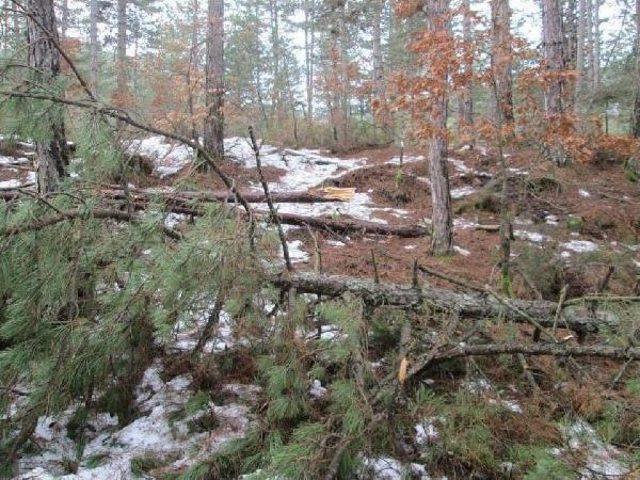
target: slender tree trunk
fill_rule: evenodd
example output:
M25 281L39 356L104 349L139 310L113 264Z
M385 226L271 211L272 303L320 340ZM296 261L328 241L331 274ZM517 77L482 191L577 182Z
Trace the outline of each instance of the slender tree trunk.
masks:
M635 46L636 64L635 87L635 98L633 116L633 136L636 138L640 138L640 0L636 0L635 5L635 21L636 33Z
M127 49L128 38L127 37L127 12L128 0L117 0L117 50L116 67L117 71L116 76L116 105L122 107L127 106L128 88L128 72Z
M580 107L580 103L585 73L585 65L586 17L587 11L586 0L578 0L577 38L576 39L576 67L577 73L576 84L574 94L574 110L578 110Z
M341 66L343 62L342 56L341 41L342 27L344 12L345 0L332 0L330 5L331 13L329 54L330 70L330 99L329 103L330 119L335 149L339 148L341 140L346 146L346 139L339 136L346 130L342 127L345 120L343 117L344 112L341 108L341 99L344 95L344 89L342 71Z
M512 74L513 56L511 30L511 9L509 4L509 0L491 0L492 26L492 48L491 63L495 82L496 100L496 112L500 117L501 123L508 125L513 123L514 119L513 94L512 89L513 79Z
M29 0L27 6L28 10L32 16L27 18L28 65L32 68L36 83L41 83L45 88L53 84L60 71L60 54L55 45L59 44L53 0ZM43 124L49 129L50 141L46 142L36 141L36 163L38 191L43 194L49 193L58 189L61 180L65 175L68 159L64 122L59 111L55 109L47 114Z
M189 64L187 69L186 78L188 93L187 105L190 118L191 128L191 137L195 140L199 138L197 124L195 116L195 107L194 102L195 89L193 83L193 70L197 69L196 53L198 48L199 28L199 4L198 0L192 0L191 4L192 22L191 43L189 57Z
M600 65L601 61L601 49L600 20L600 12L601 0L594 0L593 11L593 87L595 91L599 90L601 83Z
M545 94L547 115L553 116L563 113L563 98L564 81L561 75L564 69L562 14L559 7L559 0L542 0L543 40L543 49L545 66L551 77L548 83Z
M431 250L434 255L444 255L452 253L453 243L453 226L447 154L448 144L447 137L448 85L448 71L443 73L437 72L434 81L438 83L438 87L434 90L432 107L429 113L433 132L429 138L428 155L430 171L432 206L432 221L433 228ZM430 31L437 34L451 35L450 25L448 21L449 5L449 0L434 0L427 8L427 26ZM445 78L437 78L443 74Z
M306 88L307 107L306 112L309 125L312 123L314 114L314 63L315 37L315 0L304 0L304 9L305 19L304 23L305 47L305 66Z
M67 33L69 21L69 11L68 0L63 0L61 3L61 20L60 24L61 37L63 40L67 38Z
M563 50L563 35L562 16L558 0L542 0L543 47L545 67L549 75L545 91L545 111L550 120L554 120L564 112L563 100L565 84L562 74L565 69ZM559 166L566 166L567 158L562 146L555 141L549 146L551 159Z
M594 73L594 65L595 61L594 52L593 23L593 0L586 0L586 33L587 37L586 42L587 52L586 52L588 68L587 69L587 83L591 85L593 83Z
M472 94L473 90L473 55L468 55L464 63L465 84L463 85L461 94L458 99L459 106L458 117L458 124L459 128L473 126L473 98ZM463 36L464 44L469 47L473 45L473 39L472 22L470 6L470 0L463 0Z
M280 41L278 1L274 0L269 0L271 37L271 43L273 59L273 75L272 98L272 103L274 114L279 123L283 118L283 96L284 84L282 74L282 55Z
M384 74L384 61L382 47L382 22L385 5L385 0L374 0L372 7L373 8L372 17L372 45L373 67L373 97L379 106L379 112L376 116L378 125L386 130L389 126L386 101L386 92Z
M211 155L220 160L224 158L224 96L225 92L224 77L225 64L224 59L224 0L208 0L207 35L206 76L205 82L207 113L204 131L204 147Z
M98 0L90 0L90 81L93 88L96 89L98 82L98 76L99 72L98 61L99 48L98 41Z

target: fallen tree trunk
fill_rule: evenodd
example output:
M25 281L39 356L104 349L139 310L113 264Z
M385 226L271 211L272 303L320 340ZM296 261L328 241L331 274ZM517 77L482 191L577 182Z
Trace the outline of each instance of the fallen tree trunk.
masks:
M461 316L478 320L501 317L519 323L529 323L523 313L535 319L545 328L552 328L556 320L557 303L545 301L508 300L511 309L490 295L478 292L464 293L453 290L430 286L419 288L404 285L384 283L378 284L373 281L341 276L331 276L302 272L287 276L278 276L271 279L272 283L278 287L287 290L294 287L299 293L311 293L329 296L338 296L348 292L361 298L370 306L392 306L410 309L430 307L440 311L457 311ZM600 326L612 324L612 320L600 312L592 313L586 307L570 306L563 309L558 321L558 327L565 327L580 333L598 332Z
M433 360L442 360L472 356L491 356L503 354L520 354L537 356L584 357L598 357L616 360L640 360L640 348L621 348L610 346L597 345L589 346L573 346L560 344L540 343L529 345L514 343L505 343L501 344L459 345L451 349L438 352L433 354Z
M133 188L129 191L133 200L147 203L154 198L161 198L166 202L192 203L197 202L217 202L236 203L237 197L228 191L219 190L199 192L173 192L158 190ZM321 190L315 191L277 192L270 192L271 200L275 203L315 203L344 202L344 197L331 192L325 192ZM240 193L248 203L266 203L266 197L263 192L253 191L244 191ZM109 198L122 200L127 197L121 188L109 188L99 192Z
M413 238L426 236L430 234L428 229L424 227L416 225L391 225L352 219L331 219L305 216L301 215L280 213L278 216L281 223L290 225L307 226L318 229L322 229L341 234L359 234L392 235L405 238Z

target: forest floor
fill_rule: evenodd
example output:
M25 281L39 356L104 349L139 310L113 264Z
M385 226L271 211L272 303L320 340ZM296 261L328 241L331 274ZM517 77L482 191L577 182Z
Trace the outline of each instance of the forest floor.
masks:
M640 187L629 178L620 161L570 165L563 169L541 160L534 150L525 149L506 153L509 173L509 202L513 216L514 240L511 251L515 268L514 289L519 297L557 300L564 284L568 284L570 297L594 292L611 265L617 267L608 284L612 293L628 294L633 287L640 264ZM306 228L286 228L297 270L317 269L316 255L320 254L322 273L374 278L374 257L380 281L410 283L415 261L477 284L495 284L499 259L499 233L493 227L499 225L499 163L496 154L483 147L474 149L462 148L449 152L450 174L454 213L455 256L443 258L430 256L430 238L401 238L389 236L334 233L328 229L317 231L314 238ZM354 188L356 193L351 201L313 204L277 204L278 212L333 219L350 218L392 225L421 225L430 214L431 206L427 162L419 150L406 150L401 166L398 149L391 147L360 151L339 157L325 151L293 150L262 146L264 171L272 192L317 190L324 187ZM235 179L240 189L261 191L252 152L244 139L234 138L227 142L232 161L222 168ZM221 181L208 174L194 174L188 166L166 178L142 177L136 186L179 187L184 178L201 189L221 188ZM162 171L180 168L166 159L159 160ZM257 210L266 211L266 205L256 205Z
M216 340L207 346L207 351L230 357L225 360L237 367L228 371L213 403L198 396L208 383L201 373L187 371L172 357L155 359L135 388L136 419L124 427L106 413L91 418L82 458L71 461L79 446L65 433L74 409L55 418L41 417L34 438L39 448L20 459L20 478L135 478L134 465L160 479L164 473L181 472L202 460L226 442L244 435L256 419L253 414L261 389L254 383L254 363L231 348L237 344L230 319L223 318ZM510 206L513 210L514 238L512 249L515 294L521 298L557 300L565 284L571 297L598 292L605 277L610 294L636 295L640 261L640 188L628 178L620 162L572 165L561 169L539 160L535 151L508 152ZM368 278L378 275L383 282L411 283L416 262L474 285L496 285L500 235L491 227L500 224L498 194L499 163L495 154L484 148L461 148L448 153L455 215L455 255L440 258L429 255L430 237L413 238L341 233L286 226L288 245L296 269ZM316 191L328 187L355 189L345 202L279 203L278 212L335 219L348 218L391 225L421 225L431 212L427 162L418 149L405 151L402 166L396 148L364 150L337 157L326 151L284 149L263 145L262 158L271 192ZM489 361L480 363L485 375L465 382L460 387L504 408L490 428L507 442L519 435L548 440L560 453L575 456L579 479L621 479L629 473L624 452L603 441L588 422L578 419L561 432L550 424L540 401L515 388L503 364ZM134 186L164 191L223 188L221 182L211 174L192 172L191 152L154 137L132 143L131 151L152 159L152 175L141 174L132 180ZM253 153L244 139L233 138L226 143L230 159L223 167L241 191L260 190ZM0 191L30 186L35 180L29 161L30 147L27 143L12 151L0 151ZM589 388L558 382L559 388L549 388L548 402L560 410L569 402L572 410L586 418L603 405ZM421 465L407 464L389 456L365 458L369 473L361 479L401 479L410 471L413 478L441 478L437 470L429 476ZM433 419L416 425L416 444L438 442L438 429L448 428ZM191 351L198 335L198 327L177 331L172 354ZM619 363L599 361L594 380L604 385L619 371ZM531 367L555 379L553 358L539 357ZM313 382L308 393L315 399L322 399L328 392L319 382ZM449 372L433 379L438 388L452 389ZM187 217L170 213L164 222L178 229ZM627 393L610 391L606 398L630 400ZM145 465L160 456L165 466ZM266 211L266 204L256 204L256 210Z

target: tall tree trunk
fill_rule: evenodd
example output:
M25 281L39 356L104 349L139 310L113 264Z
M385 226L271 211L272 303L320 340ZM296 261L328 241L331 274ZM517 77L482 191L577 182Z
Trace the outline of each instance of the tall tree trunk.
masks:
M428 154L430 173L432 204L432 224L433 228L431 250L434 255L444 255L452 253L453 243L453 226L447 152L448 147L447 134L448 88L448 72L440 73L439 71L434 74L433 81L439 85L433 91L433 103L429 113L432 132L429 139ZM449 0L435 0L427 6L427 29L436 35L452 36L448 19L449 7Z
M586 31L587 22L586 19L587 9L586 0L578 0L577 38L576 39L576 69L577 73L576 84L574 94L574 110L578 110L580 107L580 102L582 90L584 84L585 68L585 53Z
M545 107L546 115L553 121L564 112L563 99L565 84L562 74L565 69L563 50L563 32L562 17L559 5L559 0L542 0L543 49L545 67L549 75L546 85L545 94ZM559 166L565 166L567 159L564 150L556 140L549 146L551 159Z
M331 0L330 5L330 13L331 17L330 30L329 53L330 72L329 79L330 101L329 99L330 120L335 149L340 148L340 143L346 144L346 138L341 138L346 129L343 126L345 122L342 98L343 98L345 89L342 64L344 64L342 43L342 39L344 19L345 0Z
M542 0L543 40L543 50L545 66L551 77L548 83L545 94L546 106L546 114L552 116L563 113L563 98L564 81L561 75L564 69L562 14L559 7L559 0Z
M272 98L272 105L275 116L278 122L282 121L284 113L283 108L283 93L285 86L283 80L281 43L279 27L279 17L278 2L275 0L269 0L270 22L270 33L273 61L273 75Z
M640 0L636 0L635 7L635 21L636 33L635 46L636 64L635 87L635 99L633 115L633 124L632 129L634 138L640 138Z
M372 45L373 67L373 97L379 106L379 112L376 116L378 125L386 130L388 127L388 117L386 109L386 92L384 74L384 61L382 47L382 21L385 4L385 0L374 0L372 7Z
M465 127L473 125L473 83L473 55L468 55L464 62L465 83L459 96L458 101L459 105L458 114L458 127ZM472 46L473 42L472 20L470 6L470 0L463 0L463 41L466 46Z
M120 107L126 107L128 94L128 72L127 49L128 38L127 35L127 12L128 0L117 0L117 50L116 67L117 71L116 76L116 105Z
M60 23L61 37L63 40L67 38L67 32L69 24L69 11L68 0L63 0L61 3L61 21Z
M593 11L593 85L594 91L600 90L601 82L600 66L601 60L601 49L600 20L600 14L601 0L594 0Z
M305 60L306 93L307 105L307 120L310 125L313 120L314 112L314 61L315 39L315 0L304 0L304 11L305 19L304 24Z
M512 86L513 82L512 73L513 56L511 30L511 9L509 4L509 0L491 0L492 30L492 48L491 63L495 84L496 100L496 112L500 117L501 123L507 125L512 124L514 120L514 112Z
M224 77L225 64L224 59L224 0L209 0L207 20L207 35L206 74L205 82L207 113L204 129L204 147L213 157L220 160L224 158L224 96L225 92Z
M577 0L565 0L564 2L566 23L564 27L564 34L565 38L564 47L564 60L565 68L576 71L577 69L577 41L578 37ZM574 111L576 81L568 81L566 87L567 91L565 97L566 104L565 110L570 111Z
M98 56L99 52L98 39L98 0L90 0L90 81L93 89L96 89L98 82Z
M56 46L59 42L53 0L29 0L27 6L30 15L27 20L28 64L32 69L37 84L42 84L45 89L54 83L60 71L60 53ZM50 141L45 142L41 141L36 142L36 163L38 191L43 194L49 193L58 189L61 180L65 175L68 164L68 156L65 133L64 121L59 110L55 109L47 114L43 124L49 129Z
M196 121L194 99L195 91L193 83L193 70L197 69L196 53L198 48L199 28L199 4L198 0L192 0L191 4L192 24L191 41L189 57L189 62L186 74L186 80L188 91L187 107L190 118L190 123L191 137L197 140L199 135Z

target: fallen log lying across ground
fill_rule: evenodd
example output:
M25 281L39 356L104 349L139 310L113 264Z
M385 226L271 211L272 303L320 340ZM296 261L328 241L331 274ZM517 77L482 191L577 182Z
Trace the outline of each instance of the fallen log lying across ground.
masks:
M159 189L146 189L132 188L129 193L134 201L150 201L155 198L160 198L167 202L219 202L236 203L236 198L233 193L225 190L204 191L200 192L194 191L190 192L186 191L171 192ZM351 189L316 189L318 190L287 192L270 192L270 198L275 203L316 203L339 202L350 200L355 192ZM241 194L248 203L266 203L266 198L262 191L242 191ZM119 188L102 189L100 193L110 198L122 200L126 198L124 191Z
M557 303L545 301L507 300L499 301L491 295L478 292L462 292L428 285L418 288L404 285L385 283L376 283L372 280L340 276L332 276L301 272L290 275L275 276L271 280L274 285L283 289L295 288L298 293L310 293L328 296L338 296L345 293L350 293L359 297L372 306L392 306L413 309L424 307L444 311L458 312L462 317L477 319L496 318L501 317L508 321L528 323L526 315L534 319L544 328L551 328L557 323L558 328L566 328L581 333L597 332L603 325L614 326L615 317L603 311L598 311L594 314L588 308L574 305L563 308L556 321Z
M429 229L418 225L391 225L365 221L342 217L333 219L334 218L315 217L293 214L284 214L278 214L279 221L283 224L319 229L338 234L365 234L398 236L405 238L417 238L430 235ZM164 205L165 210L172 213L196 216L200 216L204 214L203 210L198 204L210 202L218 200L211 200L195 198L191 200L175 196L166 198ZM104 198L109 200L109 207L113 209L121 208L126 212L125 197L123 191L104 191ZM134 209L139 211L147 209L151 203L151 197L138 195L133 191L130 197L131 205ZM22 193L18 191L0 192L0 198L9 201L17 199ZM270 216L269 212L257 211L258 217L268 220ZM65 219L63 211L59 218ZM91 216L89 211L86 216Z

